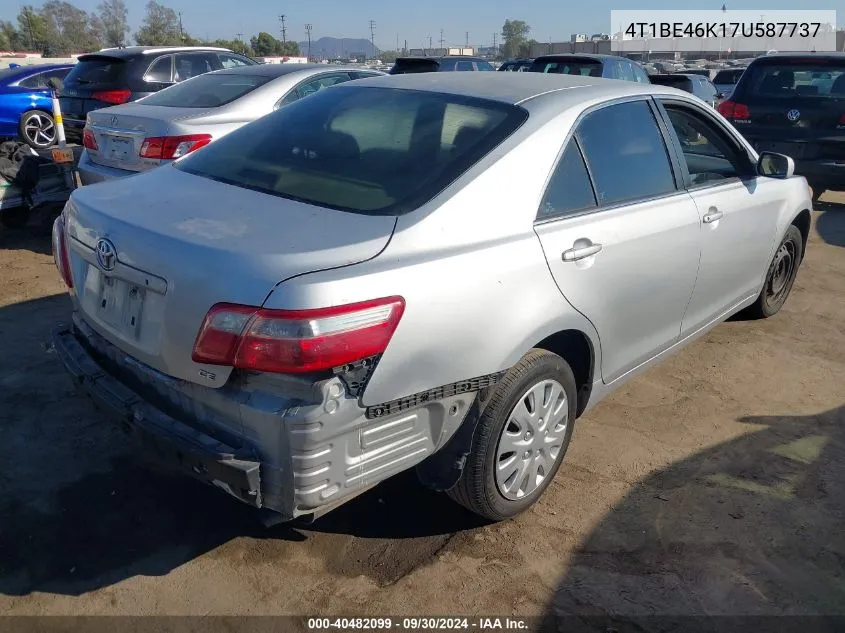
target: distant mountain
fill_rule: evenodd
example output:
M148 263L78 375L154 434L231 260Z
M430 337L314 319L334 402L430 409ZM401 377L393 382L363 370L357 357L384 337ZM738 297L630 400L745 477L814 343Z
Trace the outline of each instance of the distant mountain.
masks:
M345 38L324 37L311 41L311 57L322 57L331 59L340 58L347 58L351 56L363 53L368 57L375 57L378 53L378 49L374 47L368 39L362 38ZM306 55L308 51L308 41L300 42L300 50L303 55Z

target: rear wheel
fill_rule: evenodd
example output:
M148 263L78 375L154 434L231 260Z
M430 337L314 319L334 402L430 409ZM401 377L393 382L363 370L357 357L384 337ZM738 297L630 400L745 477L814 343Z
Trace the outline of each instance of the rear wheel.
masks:
M767 318L779 312L789 295L795 280L803 255L803 239L798 227L790 225L774 256L767 273L764 286L756 302L750 306L749 311L752 315L761 318Z
M544 350L535 349L528 353L510 370L496 387L477 424L472 441L472 447L459 481L448 493L451 498L475 513L496 522L519 514L534 504L551 482L563 460L571 438L577 405L575 380L569 365L560 357Z
M52 117L45 112L37 110L32 110L24 113L21 117L19 125L19 132L22 139L31 147L35 149L43 149L49 147L55 143L56 139L56 130L55 123Z

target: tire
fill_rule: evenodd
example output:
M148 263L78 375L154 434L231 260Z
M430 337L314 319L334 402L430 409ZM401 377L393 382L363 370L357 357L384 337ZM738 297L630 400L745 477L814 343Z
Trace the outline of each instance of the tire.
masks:
M768 318L778 313L784 304L791 291L798 269L803 258L803 237L796 226L790 225L769 266L763 288L755 303L750 306L748 311L751 316L758 318Z
M459 480L447 493L453 500L486 519L499 521L518 515L536 502L553 479L566 453L572 434L577 408L576 384L571 368L560 356L544 350L533 349L514 366L495 387L479 418L473 435L470 452ZM532 389L537 389L542 398L550 398L551 420L532 416L518 421L512 415L518 406L525 406L523 413L531 411L528 406ZM554 417L554 402L559 406L558 415ZM566 401L560 402L559 387ZM507 479L511 469L515 469L513 477ZM542 470L542 479L537 482ZM540 413L535 406L534 413Z
M53 145L56 140L56 130L55 123L51 115L41 110L31 110L24 113L21 117L19 123L19 135L29 146L35 149L44 149Z
M30 218L30 210L25 207L14 207L0 212L0 225L7 229L14 230L22 229L27 226Z

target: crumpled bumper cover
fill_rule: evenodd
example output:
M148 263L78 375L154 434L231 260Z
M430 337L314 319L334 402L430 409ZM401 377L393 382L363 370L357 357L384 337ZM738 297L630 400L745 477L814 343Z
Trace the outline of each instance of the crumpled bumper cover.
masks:
M73 378L88 394L99 407L113 415L131 435L137 438L147 455L163 465L220 488L241 501L257 508L262 508L260 463L248 455L168 415L141 399L127 387L104 371L76 336L72 326L60 325L54 329L52 339L55 351Z

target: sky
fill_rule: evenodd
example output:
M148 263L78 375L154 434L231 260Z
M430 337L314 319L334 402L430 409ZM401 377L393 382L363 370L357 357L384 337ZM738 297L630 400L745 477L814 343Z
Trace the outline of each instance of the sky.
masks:
M287 39L306 41L305 23L313 24L312 40L325 36L370 39L369 20L375 20L375 44L382 50L395 50L398 37L400 48L406 40L409 48L428 47L429 38L438 47L442 28L446 47L465 44L467 30L471 45L490 46L495 32L498 39L505 19L523 20L531 26L530 37L540 41L568 41L572 33L610 33L610 10L615 9L678 9L685 5L677 0L590 0L586 2L554 0L248 0L238 3L231 0L158 0L181 13L185 31L196 37L234 39L239 32L247 38L263 30L280 37L278 15L284 13L287 17ZM757 10L781 10L798 8L793 0L744 0L740 2L725 0L728 9ZM808 6L801 4L801 9L842 9L836 17L840 27L845 23L845 9L839 0L811 1ZM143 19L145 0L126 0L132 30L137 29ZM0 19L14 20L21 5L5 0L0 9ZM94 11L100 0L69 0L86 11ZM722 9L722 0L685 6L692 9ZM27 0L38 7L42 0Z

